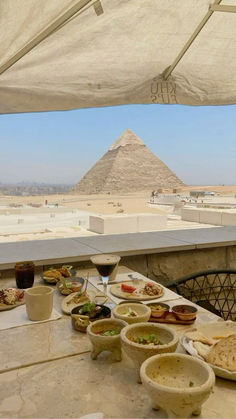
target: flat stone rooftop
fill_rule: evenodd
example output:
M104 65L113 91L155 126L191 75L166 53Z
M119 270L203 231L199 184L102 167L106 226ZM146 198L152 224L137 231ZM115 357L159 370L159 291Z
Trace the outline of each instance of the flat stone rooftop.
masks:
M122 234L108 235L101 235L86 237L77 237L62 239L31 241L22 242L0 243L0 270L8 269L12 269L16 262L24 260L32 260L39 266L50 264L81 261L88 261L91 255L102 253L115 253L124 256L169 252L206 248L230 246L236 245L236 226L229 226L227 227L218 227L183 230L171 230L143 233Z
M64 238L77 238L83 236L92 236L98 234L89 230L89 214L86 218L83 213L79 216L72 212L69 214L64 214L60 215L56 214L56 218L50 218L50 214L39 214L36 216L29 215L22 217L24 221L23 223L17 223L19 216L8 216L0 215L0 243L6 243L20 241L28 241ZM214 227L214 224L203 224L198 222L182 220L180 216L171 214L168 213L167 224L159 227L156 231L175 230L189 229L206 228ZM91 214L92 215L99 215L97 214Z

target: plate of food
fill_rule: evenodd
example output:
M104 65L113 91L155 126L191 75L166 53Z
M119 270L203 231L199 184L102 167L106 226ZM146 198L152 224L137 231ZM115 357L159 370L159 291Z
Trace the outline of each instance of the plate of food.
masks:
M69 295L73 293L77 293L81 290L83 286L85 281L83 278L78 277L74 277L71 279L72 278L68 279L63 278L58 282L57 283L57 287L59 291L62 295Z
M0 311L10 310L11 309L15 308L20 305L25 304L24 297L24 290L20 290L13 288L7 288L5 289L1 289L0 292Z
M217 376L223 378L236 381L236 323L229 321L217 321L219 322L204 323L200 324L196 327L185 332L180 341L185 350L191 355L204 360L209 364L210 364Z
M164 291L163 287L158 284L157 283L143 280L135 281L135 285L130 285L130 282L124 282L112 285L111 284L110 290L111 294L117 297L122 299L135 300L151 300L159 298L164 295Z
M73 266L67 265L62 265L62 267L60 268L56 268L52 267L44 271L41 276L43 280L47 283L54 285L58 283L62 278L69 278L75 275L75 270L73 270Z
M107 297L103 294L97 294L93 291L91 290L87 290L82 292L81 291L73 293L64 298L61 304L61 308L64 313L70 315L73 308L87 302L93 302L101 305L105 303L107 299Z

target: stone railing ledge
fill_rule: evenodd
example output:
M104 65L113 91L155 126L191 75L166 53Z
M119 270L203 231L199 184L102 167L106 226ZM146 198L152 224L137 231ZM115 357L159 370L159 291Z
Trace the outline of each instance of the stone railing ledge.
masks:
M147 254L175 252L188 250L229 246L236 246L236 226L218 227L195 229L181 230L170 230L139 233L90 236L85 237L58 239L18 242L0 243L0 270L8 269L12 269L17 261L30 260L34 261L37 266L60 263L73 262L88 261L90 256L101 253L115 253L124 256L142 255Z

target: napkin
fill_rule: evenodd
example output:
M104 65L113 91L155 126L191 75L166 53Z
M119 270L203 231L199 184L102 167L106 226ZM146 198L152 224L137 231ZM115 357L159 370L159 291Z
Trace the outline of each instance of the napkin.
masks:
M26 313L26 308L24 304L13 309L6 311L1 311L0 314L0 330L3 330L22 326L31 325L36 323L40 323L57 320L58 319L62 317L63 316L54 309L53 310L50 318L46 320L40 321L33 321L29 320Z

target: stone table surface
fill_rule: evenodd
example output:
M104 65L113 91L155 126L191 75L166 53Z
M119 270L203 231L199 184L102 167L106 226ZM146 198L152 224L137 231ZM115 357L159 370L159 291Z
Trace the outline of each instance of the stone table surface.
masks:
M124 354L122 361L117 363L112 362L109 354L103 353L95 362L90 359L90 346L87 336L72 329L70 317L63 314L60 320L39 324L34 324L0 331L0 418L75 418L95 412L103 412L105 418L166 418L165 411L152 411L152 404L146 392L141 385L136 383L136 372L130 360ZM203 406L201 418L236 418L235 396L236 383L217 378L214 392ZM199 307L198 322L215 320L219 318ZM15 282L13 278L1 280L1 287L15 286ZM62 298L56 290L54 297L55 308L59 311ZM189 326L171 326L181 335ZM186 301L176 295L177 299L167 303L172 305ZM119 273L131 272L128 268L120 267ZM87 271L80 272L81 276L86 275ZM36 284L41 281L37 277Z

